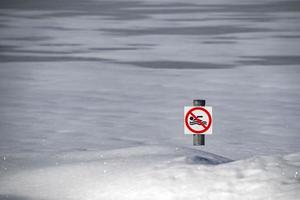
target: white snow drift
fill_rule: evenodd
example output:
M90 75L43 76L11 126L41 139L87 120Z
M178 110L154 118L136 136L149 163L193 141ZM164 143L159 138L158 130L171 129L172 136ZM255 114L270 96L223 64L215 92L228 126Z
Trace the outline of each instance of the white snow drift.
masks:
M148 146L108 151L100 153L96 152L86 152L62 155L59 159L74 160L81 159L85 162L73 163L49 167L27 170L13 174L5 174L1 176L0 193L4 199L41 199L45 200L64 199L76 200L121 199L139 200L148 199L161 199L165 200L172 199L231 199L285 199L296 199L300 194L300 153L291 154L283 156L258 157L240 161L230 162L216 156L201 152L192 152L192 150L166 148L155 146ZM182 156L188 153L192 156Z

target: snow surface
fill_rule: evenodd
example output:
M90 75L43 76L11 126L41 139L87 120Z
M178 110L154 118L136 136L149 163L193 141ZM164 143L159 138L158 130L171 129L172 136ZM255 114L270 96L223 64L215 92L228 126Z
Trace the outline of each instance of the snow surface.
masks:
M299 172L300 166L300 153L291 154L283 156L266 156L231 162L225 159L221 163L219 157L189 150L190 157L180 155L187 149L174 149L156 146L141 147L105 151L101 154L95 153L66 154L60 155L66 160L73 161L80 158L86 158L85 162L47 167L22 171L17 173L5 174L0 181L0 191L2 199L79 199L87 199L91 200L102 199L207 199L213 200L218 199L295 199L299 198L300 182Z
M238 0L188 0L183 2L174 0L144 0L140 1L120 0L109 1L99 0L54 0L50 1L32 0L2 0L0 10L0 199L14 200L103 199L296 199L300 192L299 183L300 121L300 46L299 1L267 0L242 1ZM183 134L183 107L192 104L192 99L204 98L214 111L214 134L206 137L206 147L192 147L192 138Z

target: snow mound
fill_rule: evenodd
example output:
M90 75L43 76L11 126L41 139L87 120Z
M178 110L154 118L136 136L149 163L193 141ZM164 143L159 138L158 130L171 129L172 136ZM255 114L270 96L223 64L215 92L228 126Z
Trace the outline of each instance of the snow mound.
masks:
M98 153L82 152L82 154L64 155L65 159L75 159L74 155L77 155L77 160L83 160L85 153L88 160L49 167L38 168L16 172L10 174L0 173L0 199L14 200L19 199L45 200L68 199L72 200L127 199L162 199L166 200L181 199L250 199L296 199L300 194L300 180L299 176L300 166L300 153L284 155L257 157L245 160L230 162L224 158L203 152L196 154L196 150L147 147L139 147ZM185 156L191 152L191 156ZM97 156L97 160L93 159Z

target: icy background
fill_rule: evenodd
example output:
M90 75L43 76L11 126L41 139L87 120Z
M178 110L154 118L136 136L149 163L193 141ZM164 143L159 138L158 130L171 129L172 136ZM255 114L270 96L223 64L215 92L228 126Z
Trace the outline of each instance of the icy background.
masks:
M160 199L238 199L242 197L252 199L267 199L266 195L273 199L295 199L299 192L300 151L300 37L300 2L285 0L257 0L251 1L225 0L187 1L155 0L132 1L128 0L50 0L1 0L0 13L0 198L9 200L42 199ZM192 99L206 99L208 105L213 106L214 118L213 135L207 136L205 147L192 147L192 138L183 134L183 107L192 104Z

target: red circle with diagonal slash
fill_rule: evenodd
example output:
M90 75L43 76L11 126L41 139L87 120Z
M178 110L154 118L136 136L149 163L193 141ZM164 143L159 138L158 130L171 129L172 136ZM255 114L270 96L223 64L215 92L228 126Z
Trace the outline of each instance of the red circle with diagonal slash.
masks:
M185 123L188 129L192 132L196 134L200 134L203 133L209 129L212 123L212 118L210 113L205 108L201 107L195 107L193 108L187 112L186 116L185 117ZM201 122L202 121L198 119L192 112L196 110L200 110L204 112L208 117L208 121L209 121L207 126L206 126ZM188 122L189 115L192 115L193 119L194 117L196 121L201 124L201 126L205 129L200 130L196 130L191 127Z

